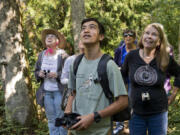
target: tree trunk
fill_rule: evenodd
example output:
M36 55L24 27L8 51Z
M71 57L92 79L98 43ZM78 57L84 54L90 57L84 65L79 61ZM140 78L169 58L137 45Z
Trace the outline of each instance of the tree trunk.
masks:
M85 17L85 13L84 0L72 0L71 3L71 13L72 25L73 29L74 43L74 49L76 53L78 50L79 35L81 30L81 22Z
M180 64L180 23L179 25L179 29L178 42L178 46L179 52L178 57L179 55L178 59L178 63Z
M25 124L29 120L31 113L28 112L32 111L30 107L31 107L30 99L28 93L28 80L25 76L25 72L27 75L27 69L26 65L25 52L24 48L22 44L22 33L21 18L19 1L17 0L1 0L0 3L0 15L1 13L0 20L0 68L2 72L3 88L5 91L5 113L7 121L12 122L17 122L21 124Z

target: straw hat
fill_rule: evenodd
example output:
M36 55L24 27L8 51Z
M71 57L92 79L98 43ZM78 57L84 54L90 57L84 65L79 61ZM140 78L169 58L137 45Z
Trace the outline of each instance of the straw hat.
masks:
M42 42L44 46L46 46L45 41L46 35L48 34L52 34L56 35L56 36L59 40L59 42L58 47L62 49L65 48L66 44L66 39L65 38L61 33L54 29L44 29L41 34Z

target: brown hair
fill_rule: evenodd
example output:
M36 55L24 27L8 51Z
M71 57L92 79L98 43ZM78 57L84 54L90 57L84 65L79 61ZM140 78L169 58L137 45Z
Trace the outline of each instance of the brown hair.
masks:
M156 56L156 60L159 68L163 71L165 71L169 63L169 55L166 49L169 45L169 43L167 39L166 35L164 31L163 25L159 23L151 23L153 24L149 24L148 27L147 25L145 29L150 26L154 27L158 32L159 34L160 42L160 46L157 46L156 49L156 53L155 51ZM144 33L143 31L143 34L142 34L139 42L138 45L140 48L144 48L142 41Z

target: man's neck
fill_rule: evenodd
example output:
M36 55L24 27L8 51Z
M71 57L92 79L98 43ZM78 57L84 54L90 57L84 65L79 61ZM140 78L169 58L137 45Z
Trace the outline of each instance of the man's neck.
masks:
M91 45L93 46L89 46L85 47L85 52L84 52L86 59L90 60L94 60L102 56L102 53L100 49L99 45L94 45L96 46Z

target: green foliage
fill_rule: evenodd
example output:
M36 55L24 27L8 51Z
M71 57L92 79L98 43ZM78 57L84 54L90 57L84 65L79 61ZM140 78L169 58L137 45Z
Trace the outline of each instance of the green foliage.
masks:
M30 35L32 36L27 38L34 38L32 43L32 47L36 45L36 49L41 50L43 47L41 41L41 36L40 34L43 29L48 28L52 28L56 29L66 36L65 37L69 40L72 40L70 36L69 38L70 29L71 25L69 25L70 15L70 11L69 0L59 0L61 1L53 0L29 0L29 1L23 11L27 11L25 12L23 12L23 24L28 35L29 37Z
M122 34L123 30L127 28L133 29L136 31L138 38L137 36L138 40L145 26L150 23L154 22L158 22L163 24L166 32L168 36L170 43L174 46L175 52L176 55L178 51L177 49L178 41L178 30L180 19L179 4L178 0L142 0L102 0L95 0L97 1L86 0L86 13L87 17L96 17L101 20L101 22L105 25L106 31L106 38L105 45L107 46L103 46L103 50L113 55L113 51L117 46L122 39L123 39Z
M170 43L174 48L176 55L178 52L178 38L179 30L178 32L180 25L179 26L180 22L180 1L176 0L156 0L155 6L157 7L152 11L152 21L154 22L158 22L163 24L168 37Z
M106 37L103 48L104 51L110 53L112 56L114 50L118 45L123 38L122 35L123 31L127 28L134 29L138 35L142 32L141 31L142 27L148 23L150 14L149 13L152 9L153 8L151 3L147 0L142 1L136 0L109 0L95 0L97 1L86 0L86 13L87 17L95 17L99 19L104 25L106 30ZM92 10L92 9L96 9L97 10Z
M180 108L179 110L180 106L180 93L179 91L176 97L176 100L174 101L172 105L169 106L169 115L168 113L169 117L168 116L169 123L169 127L168 131L169 135L179 135L180 133L180 118L179 120L180 116Z
M179 4L178 0L133 0L85 0L85 4L86 14L87 17L95 17L99 19L105 26L106 30L106 38L104 42L105 45L102 47L105 52L110 53L113 57L113 52L123 38L122 35L123 30L127 28L134 29L138 36L138 40L142 31L146 25L152 22L161 22L164 26L170 42L174 47L177 54L177 43L178 29L180 20L179 15L180 15L179 8ZM59 1L53 0L29 0L28 4L23 17L25 27L31 27L31 32L32 30L36 38L35 42L32 44L36 44L39 51L42 46L40 40L40 32L45 28L53 28L57 29L63 33L68 41L73 45L73 41L71 25L70 10L70 0L63 0Z
M62 0L61 1L51 0L31 0L28 5L27 9L31 18L34 18L35 23L35 27L37 28L42 27L40 28L46 27L50 27L58 29L61 29L64 25L64 20L61 20L65 18L67 10L68 9L67 6L66 2Z

